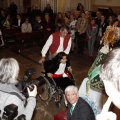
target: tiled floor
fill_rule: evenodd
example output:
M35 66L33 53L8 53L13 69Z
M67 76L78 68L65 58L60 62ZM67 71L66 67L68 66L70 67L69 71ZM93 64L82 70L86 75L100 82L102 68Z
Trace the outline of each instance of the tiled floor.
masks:
M4 57L6 58L11 57L16 58L18 60L20 67L20 72L19 77L22 81L22 79L24 75L25 70L29 68L35 68L36 70L36 74L32 76L34 78L39 77L41 74L42 69L43 71L42 65L37 62L39 61L41 54L40 55L41 50L42 49L36 46L28 49L23 49L19 54L14 52L11 50L7 48L2 47L1 49L0 47L0 59ZM76 50L74 53L70 54L71 64L71 65L73 69L73 75L74 75L77 86L79 87L82 81L87 75L88 70L90 67L92 63L86 56L87 56L87 50L86 48L85 53L83 56L78 55ZM34 113L33 120L51 120L55 119L52 117L57 113L65 109L64 103L62 100L62 105L60 109L56 108L54 103L54 99L52 99L48 104L46 101L46 103L39 99L41 98L37 97L37 105ZM120 110L114 107L114 111L118 114L120 114ZM120 115L118 115L118 119L116 120L120 120Z

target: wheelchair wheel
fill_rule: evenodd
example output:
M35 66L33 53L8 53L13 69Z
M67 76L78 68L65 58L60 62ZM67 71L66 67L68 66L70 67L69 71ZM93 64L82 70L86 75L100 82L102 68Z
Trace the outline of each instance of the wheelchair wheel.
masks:
M46 101L50 101L52 97L52 88L50 83L47 78L43 76L44 82L44 84L37 89L39 89L39 93L38 96L42 99L40 100Z

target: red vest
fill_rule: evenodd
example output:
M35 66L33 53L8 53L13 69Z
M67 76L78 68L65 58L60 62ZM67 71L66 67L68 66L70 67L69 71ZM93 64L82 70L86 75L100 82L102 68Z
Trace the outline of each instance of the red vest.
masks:
M57 53L56 52L60 44L60 32L56 32L52 34L53 36L53 41L51 45L49 50L51 54ZM67 48L70 37L70 35L68 33L67 36L64 38L63 47L64 50Z

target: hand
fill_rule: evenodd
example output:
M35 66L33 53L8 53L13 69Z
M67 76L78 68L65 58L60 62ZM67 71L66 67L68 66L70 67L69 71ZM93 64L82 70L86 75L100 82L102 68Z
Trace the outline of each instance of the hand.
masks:
M53 74L51 73L47 73L47 76L51 78L52 78Z
M97 114L96 120L116 120L117 116L116 118L116 114L110 111L109 113L108 109L109 111L109 107L112 101L113 100L109 97L105 104L104 103L103 108L100 114L98 116Z
M36 97L37 93L37 89L36 85L33 85L34 87L33 91L29 91L31 90L27 87L27 89L29 97Z
M115 113L111 112L109 112L105 113L104 114L102 113L97 115L96 120L116 120L116 118L117 118Z
M69 70L72 74L72 68L70 67L68 67L68 72Z
M45 61L45 57L42 57L39 61L39 63L43 63Z

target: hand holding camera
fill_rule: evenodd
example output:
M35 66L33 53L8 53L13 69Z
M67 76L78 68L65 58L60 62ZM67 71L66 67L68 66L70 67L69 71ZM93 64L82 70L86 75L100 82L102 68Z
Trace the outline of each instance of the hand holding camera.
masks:
M33 88L32 92L28 86L27 89L29 97L36 97L37 93L37 89L36 85L32 85L34 86L34 90Z

